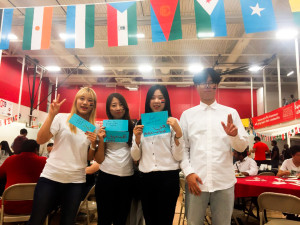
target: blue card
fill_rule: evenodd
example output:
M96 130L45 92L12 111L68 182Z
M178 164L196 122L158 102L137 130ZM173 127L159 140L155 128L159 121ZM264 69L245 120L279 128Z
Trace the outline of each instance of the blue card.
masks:
M73 114L73 115L69 121L72 124L78 128L85 132L87 131L94 132L94 131L96 127L92 124L86 120L76 114Z
M165 133L170 133L170 126L166 123L168 118L168 112L166 111L162 111L160 112L146 113L141 115L142 123L143 126L144 124L143 133L145 137L157 135Z
M128 142L129 136L129 132L127 131L123 132L115 131L106 131L106 137L104 138L104 142Z
M103 126L104 126L106 131L128 131L128 120L115 120L111 119L113 120L103 120Z

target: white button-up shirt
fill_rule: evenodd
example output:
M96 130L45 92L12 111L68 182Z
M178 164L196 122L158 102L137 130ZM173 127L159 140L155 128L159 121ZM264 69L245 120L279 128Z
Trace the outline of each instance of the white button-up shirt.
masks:
M183 132L185 143L184 159L181 163L181 168L186 176L192 173L196 173L201 178L203 185L199 184L200 189L205 192L213 192L219 190L223 190L232 187L236 182L233 165L233 159L231 147L240 152L245 150L248 144L248 135L243 126L239 116L235 109L221 105L216 102L208 106L201 101L199 105L184 111L181 117L180 122ZM238 134L234 137L228 136L224 130L221 121L227 124L228 113L232 115L234 125L238 128Z
M258 167L256 162L252 158L246 157L245 157L242 162L240 160L234 163L234 169L239 171L240 172L247 172L250 176L254 176L258 174Z
M175 133L171 126L170 127L171 132L169 133L146 137L142 134L141 138L141 142L139 146L135 143L135 135L133 135L133 143L131 149L131 156L135 161L140 160L139 164L139 168L142 172L146 173L154 171L162 171L175 170L180 169L179 163L183 159L184 143L183 137L179 138L178 140L180 144L177 146L174 141Z

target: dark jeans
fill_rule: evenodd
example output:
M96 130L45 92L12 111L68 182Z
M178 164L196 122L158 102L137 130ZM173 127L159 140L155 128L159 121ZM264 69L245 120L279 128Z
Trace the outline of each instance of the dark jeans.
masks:
M142 173L141 184L141 194L142 206L145 220L147 225L172 225L174 216L177 199L179 195L179 171L175 170L176 171L161 171L146 173Z
M61 204L61 214L60 225L72 225L75 223L75 219L81 200L81 194L84 188L85 183L61 183L53 181L43 177L38 180L35 190L34 194L34 198L32 212L28 225L42 225L44 222L47 215L59 204Z
M122 177L106 173L100 170L97 180L95 190L97 206L98 216L98 225L112 225L110 224L119 225L125 225L130 210L132 198L132 192L133 176L128 176Z

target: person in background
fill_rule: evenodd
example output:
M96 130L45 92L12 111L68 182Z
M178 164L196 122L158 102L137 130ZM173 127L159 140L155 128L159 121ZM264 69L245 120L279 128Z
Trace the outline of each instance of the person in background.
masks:
M272 168L278 169L279 161L279 149L277 145L277 141L276 140L272 140L271 143L271 144L273 147L271 153L271 162Z
M288 159L285 160L279 170L277 174L278 177L289 176L300 176L300 145L295 145L290 148L292 156L292 158Z
M38 156L39 146L35 140L28 139L24 141L21 147L19 154L11 156L4 162L0 168L0 178L6 178L7 182L5 188L6 189L12 185L19 183L35 183L37 182L44 167L46 162L46 158L44 157ZM12 214L30 214L32 207L32 201L20 201L16 202L8 202L5 206L5 213Z
M98 176L95 190L98 214L98 225L125 225L130 209L132 198L133 172L133 162L130 153L130 148L132 144L132 137L134 124L131 120L128 106L124 97L118 93L113 93L108 96L106 103L106 114L109 120L128 120L128 127L129 137L128 142L103 142L106 135L105 127L101 126L98 134L99 140L99 146L98 150L95 154L95 159L97 163L101 164Z
M242 123L238 113L235 109L221 105L216 102L217 87L221 79L220 75L213 68L208 68L197 74L195 74L193 80L201 100L200 104L183 112L180 120L180 124L183 130L183 134L185 142L184 158L181 163L181 168L186 178L187 183L186 198L188 224L193 224L198 225L203 224L206 214L206 210L209 201L212 215L212 224L217 225L230 225L234 202L234 187L236 180L232 162L232 148L241 152L245 150L248 144L248 135ZM223 122L227 120L227 125Z
M54 144L51 156L47 160L47 162L35 189L32 213L28 223L30 225L42 225L47 215L60 203L61 210L60 224L67 225L74 225L75 219L81 200L81 195L85 187L86 177L85 169L87 160L93 159L96 146L96 138L97 134L89 131L85 132L77 128L69 122L73 115L75 114L95 125L96 107L97 100L96 95L93 89L86 87L82 87L76 94L69 114L59 114L60 108L66 99L60 101L60 95L51 103L48 115L43 125L40 129L37 136L37 143L43 144L47 142L52 138L54 139Z
M10 156L14 154L12 152L7 141L3 141L0 143L1 147L0 164L1 166L5 160Z
M45 156L46 156L48 159L53 148L54 143L53 145L53 143L48 143L47 146L47 152Z
M271 153L268 146L265 143L261 142L261 141L260 137L256 136L257 137L254 137L255 144L253 145L253 149L249 152L255 153L255 155L254 159L259 167L264 161L265 163L266 157L266 153L267 151L270 156L271 154Z
M134 135L131 151L131 155L135 162L139 160L139 169L141 172L141 199L144 216L147 225L172 225L174 216L177 199L179 195L179 176L180 162L183 158L184 142L182 136L182 131L178 120L172 116L171 111L169 95L166 87L161 85L154 85L148 90L145 103L145 113L168 111L168 118L166 122L170 127L170 133L166 133L158 135L145 137L143 133L143 125L136 125L133 131Z
M284 160L292 158L291 150L290 149L288 144L284 144L284 149L282 151L282 158L283 162Z
M11 146L12 150L13 148L14 154L19 154L21 150L22 143L26 140L27 140L27 137L26 137L28 133L26 129L24 128L20 130L20 135L15 138Z
M234 156L237 161L235 162L234 167L236 173L242 174L245 176L254 176L258 174L258 168L256 162L252 158L248 157L248 152L249 148L248 146L244 152L239 152L235 150L234 151Z

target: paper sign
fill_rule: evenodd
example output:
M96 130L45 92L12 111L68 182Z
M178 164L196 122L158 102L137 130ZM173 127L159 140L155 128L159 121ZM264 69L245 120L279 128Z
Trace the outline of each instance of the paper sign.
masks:
M123 132L115 131L106 131L106 137L104 138L104 142L128 142L129 136L129 132L127 131Z
M73 115L69 121L72 124L78 128L85 132L87 131L94 132L95 128L96 128L93 124L89 123L89 122L76 114L73 114Z
M103 120L103 126L104 126L106 131L128 131L128 120Z
M146 113L141 115L142 123L143 126L144 124L143 133L145 137L163 134L166 133L170 133L170 126L166 123L168 118L168 112L166 111L161 111L163 112Z

